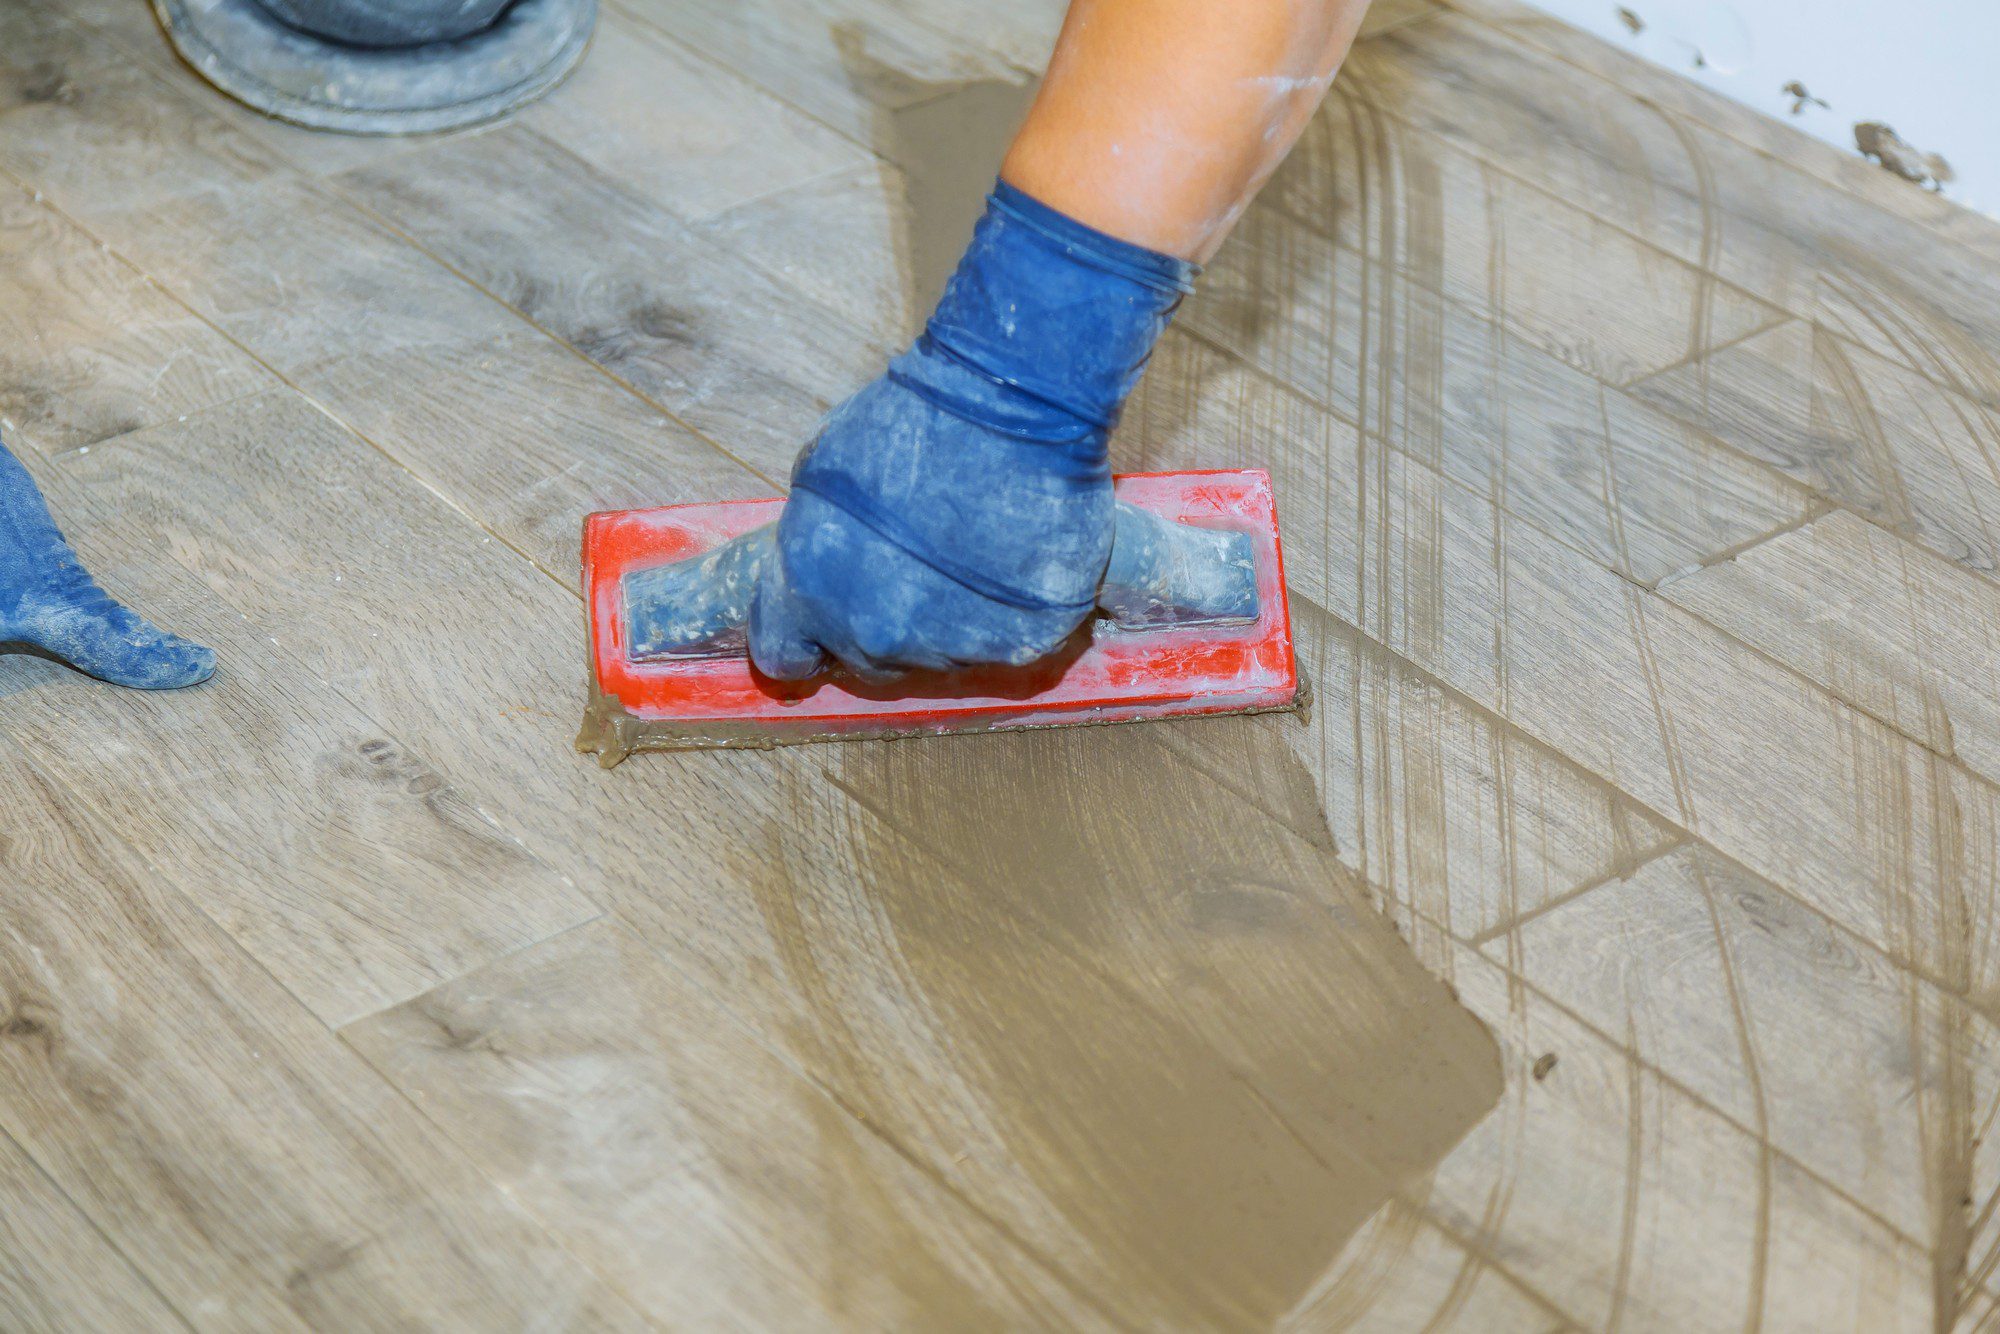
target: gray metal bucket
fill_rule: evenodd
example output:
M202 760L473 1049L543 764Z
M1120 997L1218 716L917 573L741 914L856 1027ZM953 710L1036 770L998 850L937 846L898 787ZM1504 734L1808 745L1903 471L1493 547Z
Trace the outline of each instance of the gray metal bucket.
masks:
M390 135L440 131L492 120L548 92L579 62L596 22L596 0L519 0L497 7L493 0L420 0L406 8L390 0L253 0L152 0L160 21L183 60L224 93L266 114L300 125L357 134ZM365 45L355 39L399 41L414 33L460 32L464 35L410 45ZM284 19L307 23L320 31L308 32ZM351 40L337 40L320 32L341 32Z

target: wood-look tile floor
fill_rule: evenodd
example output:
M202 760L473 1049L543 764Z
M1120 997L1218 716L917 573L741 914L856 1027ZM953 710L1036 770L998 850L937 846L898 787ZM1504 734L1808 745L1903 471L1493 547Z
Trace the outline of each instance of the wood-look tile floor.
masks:
M2000 1321L2000 673L2000 228L1505 0L1382 0L1332 97L1166 339L1115 446L1122 469L1258 465L1274 472L1313 710L1302 718L1133 728L1040 744L1055 800L1104 763L1147 774L1153 817L1206 813L1159 850L1200 900L1105 901L1007 885L1012 828L974 854L933 837L955 744L637 759L605 775L569 750L582 696L576 538L586 511L773 492L819 413L875 373L936 280L1061 16L1056 0L607 0L595 51L564 89L506 125L418 141L345 141L270 124L211 93L171 58L142 0L17 0L0 9L0 424L107 585L222 653L216 682L174 697L118 693L31 657L0 657L0 1329L1175 1328L1960 1330ZM1499 1044L1500 1103L1345 1241L1270 1227L1330 1162L1314 1121L1293 1125L1280 1048L1227 1021L1249 979L1267 1018L1293 986L1307 1024L1346 979L1311 976L1317 918L1268 886L1361 886ZM1212 1085L1243 1101L1211 1124L1176 1117L1176 1091ZM1082 1118L1064 1091L1100 1071L1124 1119ZM1134 1148L1057 1164L1048 1145L1120 1139ZM1295 1134L1239 1155L1236 1115ZM988 774L982 810L1016 809Z

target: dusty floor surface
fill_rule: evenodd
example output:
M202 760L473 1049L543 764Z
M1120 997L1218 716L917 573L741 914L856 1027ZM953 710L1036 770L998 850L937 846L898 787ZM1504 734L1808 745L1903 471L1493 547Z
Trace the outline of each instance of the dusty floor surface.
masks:
M577 525L587 510L771 493L817 414L874 373L942 279L1060 12L1054 0L608 0L598 47L568 87L510 125L441 139L360 143L285 130L218 99L173 63L140 0L23 0L0 8L0 422L107 583L223 653L215 683L174 698L116 693L28 657L0 662L0 1329L908 1329L1973 1330L1994 1319L2000 1042L2000 229L1503 0L1383 0L1333 97L1169 335L1116 444L1120 467L1266 466L1276 477L1311 714L747 754L639 757L608 775L569 749L580 705Z

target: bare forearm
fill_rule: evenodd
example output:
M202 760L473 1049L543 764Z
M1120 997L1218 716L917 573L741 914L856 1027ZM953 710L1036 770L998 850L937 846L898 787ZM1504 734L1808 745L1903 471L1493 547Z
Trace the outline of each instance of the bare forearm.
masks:
M1294 142L1333 79L1366 11L1368 0L1073 0L1045 81L1000 173L1010 184L1100 231L1178 257L1206 261Z

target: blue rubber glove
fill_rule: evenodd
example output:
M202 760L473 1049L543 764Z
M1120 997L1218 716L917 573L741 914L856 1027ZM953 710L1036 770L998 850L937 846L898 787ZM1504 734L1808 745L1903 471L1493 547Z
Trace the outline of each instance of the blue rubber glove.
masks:
M58 530L37 487L18 459L0 444L0 645L24 645L42 650L81 671L114 684L147 689L174 688L198 683L213 674L216 659L210 650L157 629L110 598L93 581Z
M866 679L984 664L1024 665L1057 650L1091 612L1113 539L1113 500L1106 445L1118 413L1197 270L1193 264L1096 232L1001 182L922 336L877 379L831 413L794 468L790 498L777 527L777 551L753 597L748 634L757 669L776 679L804 679L823 669L829 654Z

